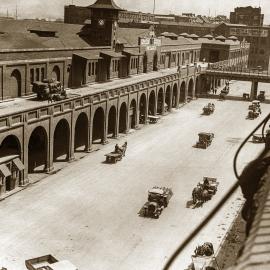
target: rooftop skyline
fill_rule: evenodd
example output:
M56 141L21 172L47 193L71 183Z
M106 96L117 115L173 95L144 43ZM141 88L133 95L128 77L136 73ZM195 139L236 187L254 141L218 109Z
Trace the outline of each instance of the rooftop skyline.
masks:
M203 1L204 5L202 5L202 0L166 0L168 1L160 0L156 0L156 6L155 13L172 14L193 13L207 16L226 15L229 17L230 12L234 10L235 7L244 6L262 7L262 13L265 14L265 24L270 24L270 0L227 0L225 5L223 0L207 0ZM96 0L50 0L46 1L40 0L1 0L0 13L6 15L8 10L9 16L15 16L16 6L17 4L18 16L20 18L63 18L64 10L64 5L68 5L72 4L82 6L87 6L94 3ZM124 9L135 11L149 12L152 13L154 0L115 0L115 3Z

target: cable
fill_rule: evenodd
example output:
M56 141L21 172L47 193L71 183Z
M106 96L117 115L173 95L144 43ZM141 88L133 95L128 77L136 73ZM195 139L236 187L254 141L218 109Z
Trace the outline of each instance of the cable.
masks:
M264 124L265 124L265 122L267 123L270 118L270 114L261 122L260 123L247 137L241 144L236 153L234 157L233 163L233 167L236 178L239 180L239 176L237 170L237 164L236 164L238 156L243 147L247 142L252 135Z
M169 270L171 265L173 264L175 260L184 249L193 239L204 227L216 214L220 209L237 189L239 187L240 181L237 181L224 196L220 201L208 215L186 238L175 251L166 263L163 269L164 270ZM238 156L241 150L246 143L253 134L264 124L268 122L270 118L270 114L253 130L241 144L236 153L233 162L233 166L235 175L238 180L239 180L239 176L237 172L236 164ZM267 149L265 148L258 158L259 159L261 159Z

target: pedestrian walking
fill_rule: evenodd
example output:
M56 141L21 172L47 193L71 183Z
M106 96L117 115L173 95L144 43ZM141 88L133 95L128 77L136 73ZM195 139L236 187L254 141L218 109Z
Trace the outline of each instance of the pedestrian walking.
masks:
M218 93L217 92L217 88L214 89L214 94Z

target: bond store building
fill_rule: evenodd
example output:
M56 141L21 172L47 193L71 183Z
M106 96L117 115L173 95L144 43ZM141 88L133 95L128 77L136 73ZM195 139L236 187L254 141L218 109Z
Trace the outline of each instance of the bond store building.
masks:
M217 61L230 59L244 63L249 47L236 40L207 39L194 35L185 35L177 36L169 34L156 35L154 28L121 28L118 22L121 9L111 0L97 0L95 4L88 7L92 17L83 24L67 24L26 20L0 21L0 90L2 103L0 113L0 196L28 183L30 174L38 172L49 172L54 170L55 162L73 161L76 151L91 151L93 143L106 143L108 138L118 136L147 123L148 115L162 115L168 112L205 91L210 87L211 80L205 76L200 61ZM51 103L37 100L32 91L32 83L46 78L59 80L67 90L68 99Z

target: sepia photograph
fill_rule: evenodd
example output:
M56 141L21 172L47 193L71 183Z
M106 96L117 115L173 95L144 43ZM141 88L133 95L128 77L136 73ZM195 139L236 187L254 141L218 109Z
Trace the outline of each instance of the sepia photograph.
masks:
M0 270L270 270L270 0L16 0L0 0Z

